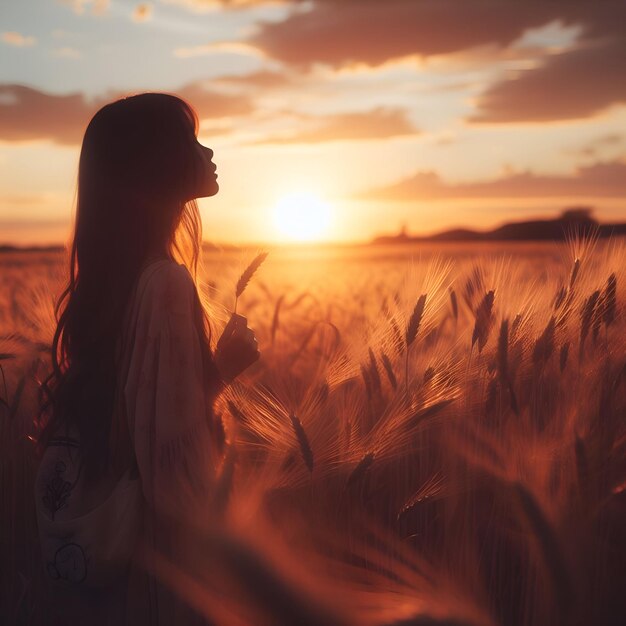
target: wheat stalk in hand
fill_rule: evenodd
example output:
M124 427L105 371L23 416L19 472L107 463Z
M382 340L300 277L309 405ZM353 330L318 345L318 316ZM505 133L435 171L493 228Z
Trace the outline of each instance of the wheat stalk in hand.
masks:
M234 313L236 313L237 303L238 299L242 294L251 278L256 271L264 261L268 254L268 252L259 253L248 266L241 275L237 283L235 293L235 298Z

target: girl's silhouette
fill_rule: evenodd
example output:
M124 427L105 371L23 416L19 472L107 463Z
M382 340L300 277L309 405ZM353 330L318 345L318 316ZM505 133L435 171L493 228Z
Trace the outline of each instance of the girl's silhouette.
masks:
M201 222L195 198L216 195L218 188L211 150L197 142L198 117L185 101L171 94L143 93L109 103L95 114L85 131L79 161L77 205L69 265L69 280L57 303L57 325L52 348L52 373L42 384L40 450L42 454L36 482L35 498L44 569L49 585L48 624L202 624L200 617L169 591L152 572L151 559L162 557L184 569L184 557L177 552L172 528L178 521L209 513L215 459L213 402L224 386L259 357L255 336L243 316L233 315L213 349L211 324L195 288L201 241Z

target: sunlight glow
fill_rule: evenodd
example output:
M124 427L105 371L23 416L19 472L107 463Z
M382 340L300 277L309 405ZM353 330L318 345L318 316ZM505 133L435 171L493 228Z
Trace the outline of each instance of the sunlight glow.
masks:
M327 230L330 223L331 213L329 205L312 193L308 192L297 192L284 196L275 206L273 214L275 226L282 235L293 240L315 240L320 238Z

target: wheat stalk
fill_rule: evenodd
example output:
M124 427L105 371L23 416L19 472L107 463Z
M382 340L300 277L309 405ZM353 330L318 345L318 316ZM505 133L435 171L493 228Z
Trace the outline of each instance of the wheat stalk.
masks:
M581 262L579 258L576 258L573 266L572 271L570 277L569 288L571 291L576 281L580 268L580 264Z
M514 391L509 369L508 359L509 329L509 323L508 318L502 321L498 341L496 363L500 384L508 390L509 394L511 410L518 416L519 412L516 396ZM495 408L496 378L490 382L493 383L489 391L488 402L492 402Z
M498 340L497 353L497 366L500 379L505 384L509 379L508 366L508 351L509 329L509 323L508 318L501 322L500 332Z
M236 313L238 299L243 293L253 275L264 261L268 255L268 252L262 252L256 256L244 271L237 282L235 292L235 299L234 312Z
M616 312L616 295L617 281L615 273L612 273L609 277L605 288L604 297L603 318L604 322L607 327L615 320Z
M450 289L450 299L453 315L455 322L458 321L458 303L456 294L454 290Z
M533 363L536 365L541 366L545 365L554 351L556 321L555 317L552 317L541 335L535 343L532 356Z
M580 347L579 350L579 360L582 356L584 351L584 344L590 329L595 309L600 295L600 291L596 290L586 300L581 313Z
M227 401L227 405L230 412L239 422L245 424L247 421L245 416L237 406L229 399Z
M360 369L366 391L367 397L370 402L373 396L373 392L371 380L370 375L366 366L361 363Z
M553 305L553 310L556 312L562 305L565 300L567 293L567 289L563 286L561 286L558 291L555 297Z
M284 299L284 293L278 299L276 303L272 320L271 329L271 342L274 346L276 332L279 326L279 313L281 305Z
M555 596L562 614L566 613L571 605L572 595L572 584L565 559L562 552L558 536L537 501L525 485L520 482L516 482L512 485L528 523L529 528L539 547L547 569L551 575Z
M308 438L300 420L293 412L290 416L292 426L298 441L303 460L308 469L312 473L314 465L314 456Z
M400 329L395 319L390 317L390 323L392 331L394 344L398 353L398 355L402 355L404 348L404 343Z
M479 352L481 352L488 339L493 322L493 317L494 291L490 290L483 298L476 311L476 318L472 338L472 348L477 341L478 343Z
M361 459L350 474L347 480L347 486L349 487L355 484L361 480L374 462L375 456L373 452L367 452Z
M415 413L407 420L407 424L410 423L414 426L423 420L432 417L451 404L455 400L451 398L441 400L419 410Z
M408 371L409 349L417 336L424 312L427 294L422 294L418 299L408 323L405 334L406 347L405 364L405 390L408 399Z
M397 380L395 374L394 374L392 365L387 355L383 352L381 355L381 359L388 378L391 385L394 390L398 389L397 388Z
M411 346L417 335L420 326L424 311L427 294L422 294L418 299L408 323L405 336L407 350Z
M373 391L380 393L382 388L380 375L378 369L377 362L373 350L370 348L368 348L370 363L370 379L372 383Z

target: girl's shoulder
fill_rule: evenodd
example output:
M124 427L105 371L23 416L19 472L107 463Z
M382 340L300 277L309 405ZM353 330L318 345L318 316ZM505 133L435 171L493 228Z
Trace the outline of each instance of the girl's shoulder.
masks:
M142 270L138 280L138 297L140 306L158 307L161 311L180 311L187 310L195 290L195 284L187 267L183 264L170 259L161 259L151 263Z
M138 281L140 283L155 285L173 281L184 282L191 279L191 275L187 267L183 263L178 263L172 259L168 258L164 258L150 262L142 268Z
M141 329L145 330L158 328L167 319L178 319L185 324L193 309L193 300L195 296L195 284L187 267L170 259L159 259L144 266L140 272L128 303L123 323L123 329L118 348L120 356L133 342L132 337Z

